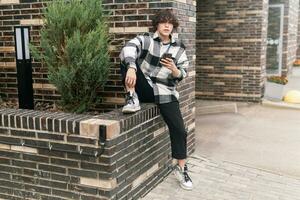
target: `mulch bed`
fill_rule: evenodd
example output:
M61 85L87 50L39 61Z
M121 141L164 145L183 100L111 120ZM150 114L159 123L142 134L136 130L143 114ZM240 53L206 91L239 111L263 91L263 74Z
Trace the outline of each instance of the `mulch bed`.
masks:
M65 112L67 111L63 111L63 109L59 106L57 104L41 102L36 102L34 106L34 110L44 111L51 112ZM12 100L4 101L0 98L0 109L3 108L19 109L18 101L14 100L13 102ZM82 114L93 115L98 115L102 113L98 111L87 111L89 112L80 113Z
M64 111L55 104L45 103L40 102L36 102L34 106L34 110L46 111L55 112L62 112ZM4 108L19 109L18 101L14 100L12 100L4 101L0 99L0 108Z

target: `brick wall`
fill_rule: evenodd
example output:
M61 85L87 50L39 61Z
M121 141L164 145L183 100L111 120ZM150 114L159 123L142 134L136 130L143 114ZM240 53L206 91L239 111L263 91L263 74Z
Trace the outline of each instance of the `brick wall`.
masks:
M120 80L119 61L118 57L121 47L131 38L140 33L151 31L151 16L160 9L165 8L172 9L180 19L182 28L178 30L185 32L178 34L179 38L183 40L186 44L191 62L191 66L188 71L190 76L180 87L182 97L186 102L190 102L193 97L192 95L194 86L193 82L195 74L194 66L195 54L195 27L196 15L195 17L196 4L194 0L163 1L139 2L135 1L115 0L103 0L106 9L112 11L110 27L110 32L114 34L111 49L111 60L116 64L110 70L110 75L109 80L103 90L98 93L103 97L103 102L95 108L97 110L108 111L121 106L124 102L124 90ZM2 0L0 3L0 60L0 94L9 99L17 99L17 91L16 70L14 49L13 26L18 25L29 25L31 28L31 40L38 44L39 40L39 31L43 23L41 19L42 9L46 6L45 1L29 0ZM33 62L33 79L34 97L35 101L46 102L52 103L60 98L54 86L47 81L47 68L39 63Z
M281 0L270 0L270 4L284 4L284 14L283 37L283 41L282 68L282 75L286 75L291 72L291 68L296 58L297 47L298 21L299 4L299 0L291 0L287 1Z
M219 1L202 0L198 1L197 10L197 31L196 40L197 49L196 72L196 97L203 99L230 100L251 101L260 101L263 94L263 86L265 69L266 53L266 44L268 0L253 0L231 1L227 0Z
M4 109L0 110L1 121L0 164L4 171L0 173L0 197L21 199L25 196L36 199L43 197L43 199L98 199L124 199L140 196L149 190L170 171L169 167L171 163L169 141L166 128L162 120L158 115L157 107L153 105L143 105L143 111L127 116L122 115L119 110L96 116L73 115L64 113L47 113L35 111L15 110ZM110 79L101 93L105 100L96 109L106 111L119 107L124 101L123 95L124 91L121 85L118 64L118 55L121 47L130 39L140 33L149 31L151 15L161 8L171 8L180 19L180 27L178 36L185 43L191 64L187 70L189 77L182 81L178 87L180 94L180 104L185 123L188 130L188 151L190 155L194 151L195 140L194 136L195 126L195 53L196 1L189 0L144 2L117 0L104 0L105 7L112 11L112 20L110 24L110 31L113 35L111 50L111 58L115 65L110 70ZM39 33L42 23L40 19L42 10L45 6L44 1L30 0L0 0L0 93L11 100L17 98L16 81L16 70L14 54L13 26L22 24L31 25L31 41L39 42ZM74 153L65 152L61 147L61 143L68 148L78 150L82 146L91 154L91 149L97 148L98 137L87 137L85 131L88 126L88 132L96 133L94 124L101 124L103 119L115 121L120 127L120 131L114 139L109 140L103 157L99 159ZM34 101L51 102L59 100L59 95L56 91L54 86L47 81L47 69L39 63L33 63ZM50 144L52 147L52 151L42 149ZM26 142L32 144L30 148L26 147ZM95 118L97 120L85 121L91 118ZM24 148L18 146L24 142ZM23 170L21 165L26 166Z
M160 9L165 8L172 9L180 20L180 27L178 31L178 37L183 41L187 48L187 53L191 64L188 70L188 77L179 84L178 88L180 95L180 103L183 116L187 127L195 127L195 105L194 101L195 97L195 50L196 1L192 0L182 0L166 2L162 1L141 2L120 0L103 0L106 9L112 12L110 27L110 32L112 33L111 60L115 65L111 67L109 80L103 90L98 93L103 97L103 102L94 109L107 112L124 104L124 90L121 81L119 66L118 67L119 60L118 56L121 48L124 46L125 42L139 34L146 32L151 31L151 16ZM42 25L41 16L42 10L47 4L34 0L13 0L15 1L2 0L0 3L0 16L1 18L0 25L0 93L10 99L17 98L17 90L15 57L14 52L13 25L31 25L31 40L38 44L39 36L39 31ZM34 97L35 101L48 102L52 102L59 99L59 95L52 84L49 84L47 77L47 68L39 63L33 62L33 79ZM188 140L190 144L194 144L194 134L191 132Z
M119 110L96 116L82 115L76 115L65 113L50 113L38 111L5 109L0 109L0 199L46 199L50 200L77 199L136 199L150 190L170 172L171 159L169 138L168 131L160 116L156 106L149 104L143 104L142 111L132 115L122 115ZM95 152L100 148L99 141L99 131L106 129L107 139L103 155L95 156Z
M28 1L10 0L2 0L0 3L0 15L1 19L0 24L0 35L1 39L0 46L0 67L1 71L0 84L0 93L9 99L13 99L17 98L17 88L16 71L13 28L16 25L31 25L31 40L35 42L38 38L38 31L42 22L40 19L41 11L43 4L42 2L34 1L28 3ZM57 99L58 96L54 89L55 88L46 81L46 77L45 68L43 68L38 64L34 63L33 68L33 72L35 95L35 100L45 100L47 96L51 96L51 100Z

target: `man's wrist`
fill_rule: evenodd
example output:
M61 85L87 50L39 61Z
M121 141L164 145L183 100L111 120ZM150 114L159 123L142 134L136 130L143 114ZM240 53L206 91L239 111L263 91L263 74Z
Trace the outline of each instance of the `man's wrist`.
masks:
M136 66L132 65L129 65L128 68L128 70L131 69L135 71L136 73L137 69L136 71Z
M127 69L133 68L133 70L134 68L136 72L137 68L137 67L135 63L131 62L129 64L128 62Z
M136 69L133 67L129 67L128 70L132 70L132 71L136 72Z
M173 72L173 76L176 78L180 77L181 75L181 71L180 70L176 68Z

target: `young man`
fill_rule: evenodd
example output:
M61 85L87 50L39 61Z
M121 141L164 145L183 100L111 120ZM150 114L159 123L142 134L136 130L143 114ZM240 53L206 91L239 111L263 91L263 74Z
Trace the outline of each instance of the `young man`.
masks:
M180 96L176 90L177 83L187 76L185 69L189 65L184 46L183 44L175 40L172 36L173 31L179 26L178 21L171 11L167 10L162 10L153 18L152 22L155 34L146 34L138 36L131 40L125 45L120 54L121 62L121 71L124 83L127 91L126 104L123 108L123 113L132 113L140 110L140 106L139 101L144 102L153 102L158 105L161 114L169 129L171 142L172 157L178 160L178 164L175 167L174 172L182 188L190 190L194 187L188 174L188 170L185 161L187 155L186 138L187 136L182 116L179 107L178 97Z

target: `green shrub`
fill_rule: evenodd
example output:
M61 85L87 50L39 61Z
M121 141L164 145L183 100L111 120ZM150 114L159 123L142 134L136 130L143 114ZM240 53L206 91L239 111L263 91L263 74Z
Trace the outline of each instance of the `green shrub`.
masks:
M61 96L61 106L67 111L80 113L88 110L101 100L97 95L97 90L103 86L107 80L110 63L109 54L109 38L107 18L103 9L101 0L71 0L65 1L59 0L55 0L49 4L44 14L44 26L41 31L41 36L40 43L41 51L38 51L37 48L31 45L32 52L34 57L44 62L48 69L48 78L50 82L55 85Z

